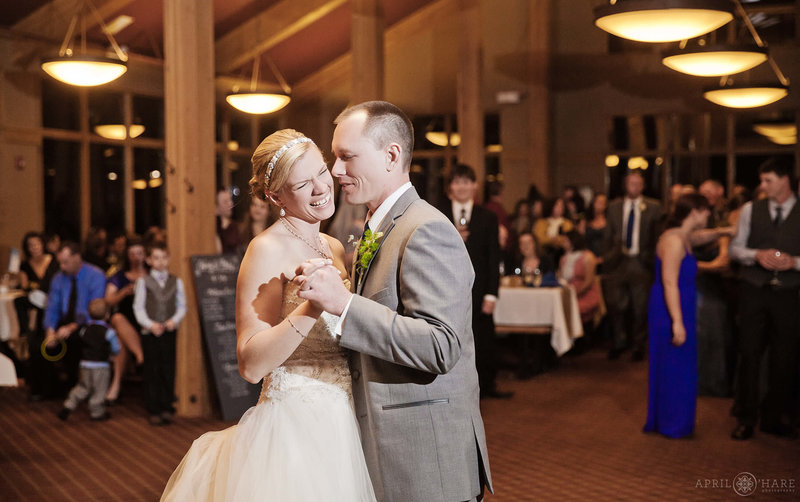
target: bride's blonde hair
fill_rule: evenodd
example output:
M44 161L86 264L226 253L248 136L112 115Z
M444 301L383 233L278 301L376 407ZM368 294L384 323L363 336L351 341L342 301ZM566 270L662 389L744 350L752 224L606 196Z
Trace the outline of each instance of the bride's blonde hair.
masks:
M293 129L282 129L271 134L262 141L254 152L251 159L253 170L253 175L249 182L252 195L262 200L267 200L267 192L279 192L285 184L294 163L308 151L316 146L311 140L303 141L293 141L306 136ZM274 162L271 172L269 166L278 151L291 142L293 142L290 147L281 154Z

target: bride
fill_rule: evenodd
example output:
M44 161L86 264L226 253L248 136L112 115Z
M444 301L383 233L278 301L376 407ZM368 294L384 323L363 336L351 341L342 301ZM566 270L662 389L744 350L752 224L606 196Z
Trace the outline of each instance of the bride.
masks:
M338 318L316 309L296 295L300 287L291 283L297 264L312 258L329 260L346 276L342 243L319 232L320 223L334 214L333 179L317 146L309 139L291 128L272 133L260 144L252 156L253 176L250 182L253 195L268 199L280 208L281 219L253 239L243 259L238 278L236 301L237 353L241 375L253 384L263 380L259 402L245 413L237 425L221 431L209 432L197 439L170 478L161 501L244 501L267 500L294 501L375 501L375 497L365 463L352 404L351 382L346 351L338 346L332 334Z

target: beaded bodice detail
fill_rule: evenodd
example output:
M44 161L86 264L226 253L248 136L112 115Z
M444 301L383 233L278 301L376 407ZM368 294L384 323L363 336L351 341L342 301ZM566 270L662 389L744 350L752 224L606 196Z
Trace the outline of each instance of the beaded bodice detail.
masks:
M352 396L352 388L347 351L340 347L333 333L340 317L323 312L318 320L306 337L287 360L263 379L261 395L259 401L274 400L284 397L287 391L306 399L313 399L315 392L337 392L349 400ZM288 281L284 286L280 317L281 321L305 300L298 296L299 286ZM349 288L349 281L345 280L346 284Z

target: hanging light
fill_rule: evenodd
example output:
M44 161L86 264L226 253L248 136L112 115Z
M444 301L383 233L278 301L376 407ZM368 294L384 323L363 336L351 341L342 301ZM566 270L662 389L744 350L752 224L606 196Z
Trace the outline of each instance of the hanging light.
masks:
M226 96L226 101L235 108L241 111L252 114L263 114L272 113L281 109L287 105L291 100L290 95L291 89L271 60L267 57L267 61L276 78L277 78L285 94L277 93L269 93L256 91L257 87L260 55L255 57L253 72L251 80L251 88L249 92L234 92Z
M443 131L426 131L425 136L426 140L438 146L443 147L450 146L454 147L459 146L461 142L461 138L459 133L450 133L449 135Z
M788 94L788 90L785 86L775 85L759 86L724 87L706 90L702 95L710 101L719 105L732 108L751 108L763 106L773 103L783 98Z
M665 52L662 60L663 64L672 69L686 74L698 76L719 76L736 74L745 71L768 60L767 49L755 46L749 47L740 47L724 45L713 45L688 50Z
M145 126L136 124L132 125L127 130L124 124L104 124L95 126L94 129L95 133L104 138L119 140L124 140L128 137L135 138L141 135L145 130Z
M764 123L756 123L753 127L754 131L766 137L773 143L781 145L792 145L797 143L797 125L791 122L766 122Z
M694 38L712 31L730 22L733 18L733 7L730 0L611 0L610 4L594 8L596 26L618 37L643 42L670 42Z
M127 56L117 44L91 0L84 0L80 10L72 18L67 33L59 51L59 57L44 58L41 63L42 69L52 77L69 85L82 86L96 86L110 82L118 78L127 71ZM95 17L112 46L118 59L86 55L85 26L86 16L84 12L88 6ZM75 29L80 19L81 25L81 47L79 55L75 55L72 46Z

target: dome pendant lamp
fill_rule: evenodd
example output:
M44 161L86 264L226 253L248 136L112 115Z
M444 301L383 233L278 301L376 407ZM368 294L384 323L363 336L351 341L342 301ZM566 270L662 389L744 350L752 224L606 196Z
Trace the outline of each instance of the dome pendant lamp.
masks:
M85 0L79 12L74 15L60 49L58 57L44 58L41 63L41 67L47 74L60 81L70 85L89 87L102 85L117 79L127 71L127 56L118 45L104 23L99 13L90 0ZM95 17L114 50L117 58L86 55L85 22L87 5ZM81 24L81 47L79 55L74 55L72 47L72 41L79 19Z
M249 92L239 92L236 90L232 93L226 96L226 101L235 108L246 113L255 114L265 114L272 113L281 109L287 105L291 100L290 95L291 89L271 60L267 59L269 65L285 93L269 93L257 91L260 55L255 57L251 83L251 87Z
M636 41L653 43L678 41L698 37L721 27L733 19L733 6L730 0L610 0L610 4L594 8L595 25L607 32L619 37Z
M720 76L736 74L750 69L768 60L767 49L756 46L745 47L724 45L714 45L679 51L664 52L662 61L664 65L678 72L696 76Z

